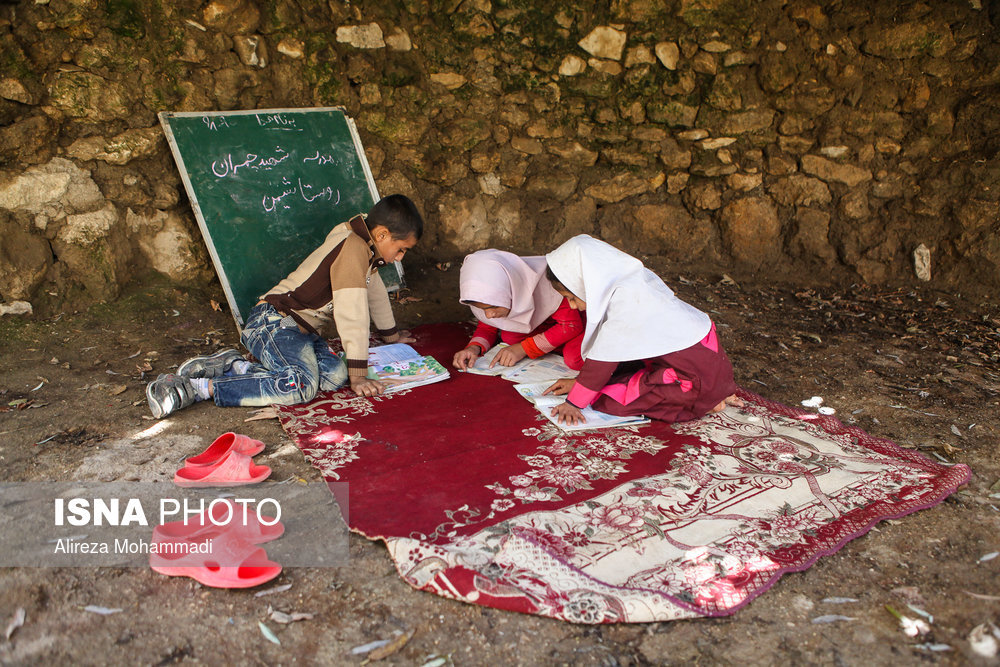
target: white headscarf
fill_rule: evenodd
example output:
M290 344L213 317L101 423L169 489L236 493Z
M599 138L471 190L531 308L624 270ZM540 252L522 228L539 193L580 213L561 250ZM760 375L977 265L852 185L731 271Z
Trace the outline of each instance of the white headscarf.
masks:
M549 267L563 285L576 296L586 302L586 327L582 344L582 357L603 361L624 361L650 358L687 348L702 340L709 332L712 324L708 315L680 300L662 280L635 258L604 242L584 234L572 238L546 255Z
M478 320L505 331L520 333L529 333L555 312L563 298L555 290L545 276L546 266L545 258L540 256L521 257L509 252L487 248L468 255L463 262L460 274L460 300L471 308L473 313ZM504 318L487 318L484 311L468 302L475 302L509 308L511 312Z

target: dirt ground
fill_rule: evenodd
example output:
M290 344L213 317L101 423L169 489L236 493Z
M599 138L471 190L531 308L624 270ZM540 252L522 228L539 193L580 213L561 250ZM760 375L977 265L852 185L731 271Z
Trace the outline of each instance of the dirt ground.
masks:
M1000 549L1000 459L1000 305L924 288L806 288L732 281L719 273L685 274L661 273L684 299L712 314L744 388L792 406L819 394L842 420L934 458L971 465L972 481L941 505L879 526L804 572L789 575L732 617L667 623L589 627L468 605L413 590L399 579L382 544L351 536L349 565L336 568L289 568L264 588L291 584L288 590L257 598L255 592L212 589L140 568L7 568L0 572L0 621L9 638L0 640L0 660L12 664L285 664L294 663L361 664L367 656L352 654L352 648L413 631L408 642L382 662L407 665L556 664L609 665L674 664L996 664L974 654L966 637L981 622L1000 623L1000 560L987 557ZM4 481L65 480L150 480L173 474L179 456L198 452L221 433L233 430L264 441L268 448L256 460L274 468L274 478L319 479L274 420L244 421L252 411L198 404L173 416L167 429L153 437L135 437L153 425L144 396L145 382L191 356L238 344L235 327L219 287L191 292L152 280L138 283L121 300L42 320L0 320L0 454ZM408 267L406 302L396 304L397 319L405 326L469 317L457 303L457 263L446 270L417 261ZM933 615L930 634L914 640L904 635L885 605L907 612L907 602ZM269 609L311 613L313 618L283 625L269 618ZM83 610L89 604L124 610L102 616ZM814 624L813 620L831 613L854 619ZM257 627L262 620L281 642L270 642ZM833 596L857 599L840 605L823 601ZM20 607L25 613L23 625L10 624Z

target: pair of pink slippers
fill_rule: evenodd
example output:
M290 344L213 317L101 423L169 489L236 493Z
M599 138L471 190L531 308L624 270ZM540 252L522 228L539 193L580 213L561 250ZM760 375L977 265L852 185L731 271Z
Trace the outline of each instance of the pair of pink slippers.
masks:
M206 586L221 588L247 588L266 583L279 575L282 569L279 564L269 559L264 549L257 545L279 538L284 533L284 525L272 517L259 516L253 511L245 512L243 507L227 499L217 499L210 504L208 510L188 520L170 522L154 527L150 557L151 570L169 576L187 576Z
M186 459L185 466L176 472L174 481L178 486L190 488L199 487L220 487L239 486L259 483L267 478L272 472L268 466L253 464L252 457L264 450L264 443L244 435L229 432L220 436L202 453Z

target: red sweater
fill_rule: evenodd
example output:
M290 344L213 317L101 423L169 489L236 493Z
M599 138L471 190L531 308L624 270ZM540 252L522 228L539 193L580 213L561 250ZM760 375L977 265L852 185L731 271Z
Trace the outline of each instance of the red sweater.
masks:
M584 326L579 312L569 306L568 300L564 298L555 312L531 332L527 334L504 331L483 322L479 323L468 346L479 346L482 355L496 343L498 335L504 343L511 344L521 343L525 351L530 358L540 357L550 352L583 333Z

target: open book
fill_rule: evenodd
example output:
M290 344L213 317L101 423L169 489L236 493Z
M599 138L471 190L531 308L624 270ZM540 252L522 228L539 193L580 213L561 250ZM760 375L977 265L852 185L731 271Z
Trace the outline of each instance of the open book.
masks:
M514 365L509 367L497 364L490 368L491 364L500 350L508 346L504 344L500 344L493 347L483 355L477 359L475 363L467 372L475 374L498 376L519 383L535 383L547 381L551 382L561 378L577 376L577 372L570 369L564 362L561 356L556 354L548 354L534 359L526 357Z
M642 416L616 416L597 411L589 407L580 410L586 420L582 423L573 425L564 423L560 424L551 413L553 407L565 401L565 396L541 395L553 383L547 382L515 384L514 388L521 395L535 405L536 409L553 423L566 431L575 431L624 426L646 424L650 422L649 418Z
M450 378L450 372L432 357L421 355L409 345L400 343L369 348L369 362L368 378L381 381L385 384L387 393L438 382Z

